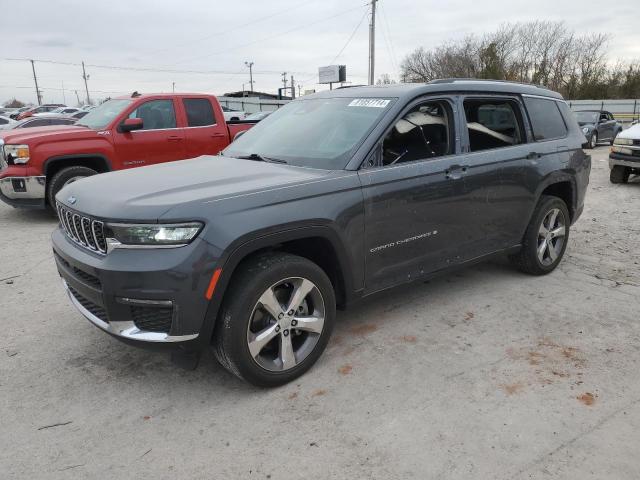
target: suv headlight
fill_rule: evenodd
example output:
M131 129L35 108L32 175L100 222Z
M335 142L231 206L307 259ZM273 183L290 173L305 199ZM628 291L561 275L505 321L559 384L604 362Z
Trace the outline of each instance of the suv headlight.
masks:
M623 138L616 137L614 141L614 145L632 145L633 143L633 139Z
M584 134L588 134L590 130L588 127L584 127L583 126L582 131Z
M198 222L191 223L177 224L110 224L106 225L105 236L114 239L124 247L129 246L146 246L150 247L157 246L183 246L189 243L196 237L204 225Z
M24 144L20 144L18 145L4 145L4 156L8 161L10 156L14 164L25 164L30 160L29 146Z

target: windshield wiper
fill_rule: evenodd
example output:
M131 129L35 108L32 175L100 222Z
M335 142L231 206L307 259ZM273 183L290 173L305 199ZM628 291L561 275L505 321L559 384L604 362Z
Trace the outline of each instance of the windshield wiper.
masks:
M259 154L253 153L249 155L239 156L235 158L244 159L257 161L261 161L271 163L275 163L288 164L285 160L267 157Z

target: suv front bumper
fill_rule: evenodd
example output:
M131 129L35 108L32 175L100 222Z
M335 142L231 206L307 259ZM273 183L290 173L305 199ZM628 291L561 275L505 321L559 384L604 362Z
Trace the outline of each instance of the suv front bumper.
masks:
M215 264L215 258L207 242L197 239L188 246L169 249L118 249L106 255L98 255L74 244L61 229L57 228L52 235L54 258L65 289L72 303L86 319L99 328L117 338L131 344L152 346L162 344L172 345L194 350L199 348L203 338L199 338L209 304L206 292Z
M609 156L609 165L610 169L617 165L640 169L640 154L635 155L631 155L616 153L611 152ZM640 151L640 149L637 150Z
M46 176L7 176L0 179L0 198L8 204L15 207L36 208L43 208L45 204L46 180Z

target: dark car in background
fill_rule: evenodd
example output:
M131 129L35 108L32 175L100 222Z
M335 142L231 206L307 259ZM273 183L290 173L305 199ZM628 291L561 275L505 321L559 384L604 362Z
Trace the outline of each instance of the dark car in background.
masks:
M32 116L39 113L43 113L50 112L61 107L66 107L62 104L45 104L40 106L32 107L20 113L15 119L19 120Z
M600 110L583 110L573 112L587 140L583 147L592 149L596 147L598 143L606 141L613 144L615 138L622 129L622 125L615 120L611 112Z
M26 106L25 107L21 107L13 111L9 114L9 117L14 120L16 120L20 114L34 107Z

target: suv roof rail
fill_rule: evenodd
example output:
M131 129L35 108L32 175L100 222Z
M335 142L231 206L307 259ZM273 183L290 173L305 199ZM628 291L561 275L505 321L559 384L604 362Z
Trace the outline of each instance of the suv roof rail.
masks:
M544 86L531 83L514 81L508 80L484 79L472 78L445 78L443 79L435 79L426 83L429 84L443 84L459 82L481 82L500 83L515 84L529 86L542 89L548 90L548 88Z

